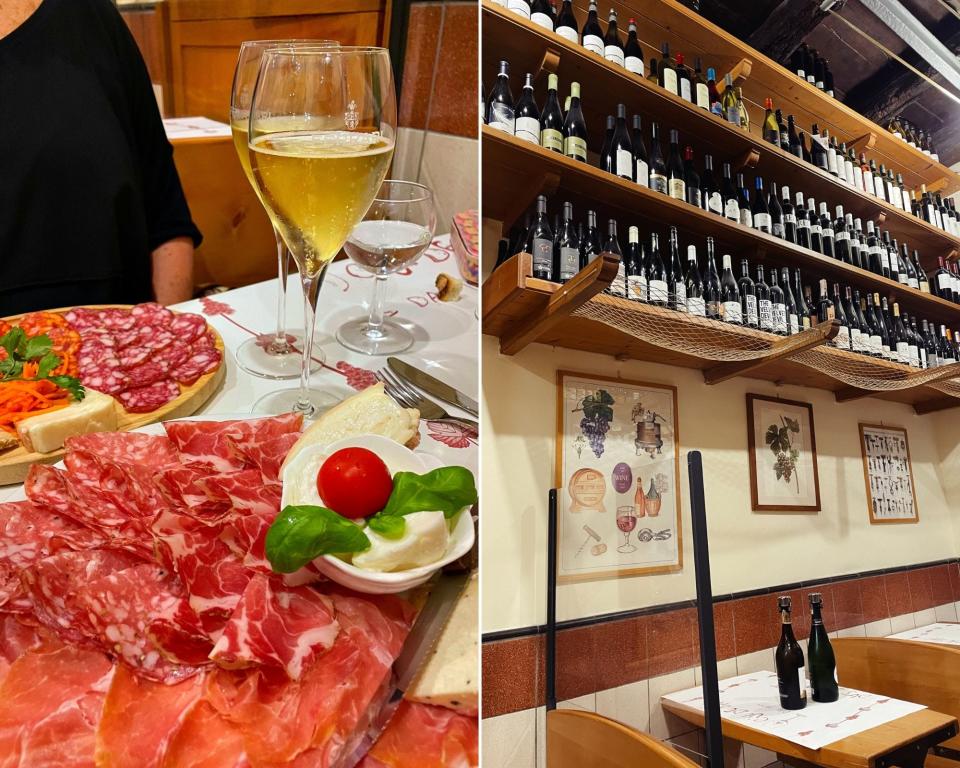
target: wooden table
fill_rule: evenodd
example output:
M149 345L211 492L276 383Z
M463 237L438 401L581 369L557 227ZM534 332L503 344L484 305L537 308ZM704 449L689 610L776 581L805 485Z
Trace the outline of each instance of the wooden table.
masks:
M830 744L818 750L812 750L786 740L726 719L722 720L723 736L775 752L791 765L818 765L827 768L889 768L894 765L903 768L919 768L923 765L928 749L958 734L958 722L955 717L926 709ZM699 727L704 727L704 712L662 698L661 703L664 709L686 721Z

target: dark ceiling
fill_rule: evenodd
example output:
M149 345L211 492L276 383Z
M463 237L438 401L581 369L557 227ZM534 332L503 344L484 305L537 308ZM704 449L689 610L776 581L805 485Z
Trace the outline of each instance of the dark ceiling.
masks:
M834 75L836 97L882 125L898 113L930 133L942 162L950 166L960 161L960 105L885 53L873 41L878 42L942 85L945 80L858 0L847 0L837 13L873 40L867 39L831 13L823 14L817 10L821 0L701 0L701 14L779 61L786 63L789 52L805 41L828 58ZM960 52L960 19L938 0L900 0L901 4L954 53ZM959 13L960 0L944 0Z

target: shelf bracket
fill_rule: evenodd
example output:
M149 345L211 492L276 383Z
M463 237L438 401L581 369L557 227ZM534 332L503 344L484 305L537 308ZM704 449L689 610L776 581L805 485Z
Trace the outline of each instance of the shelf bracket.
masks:
M733 66L729 73L732 77L734 87L741 86L744 80L748 78L752 71L752 61L743 57ZM721 78L721 82L725 82L725 78Z
M848 147L852 147L857 154L873 148L875 145L878 137L876 133L872 131L855 139L851 142L847 142Z
M510 201L505 203L504 208L503 228L508 231L513 225L530 206L537 196L542 194L550 197L555 193L559 185L560 177L558 173L552 172L544 172L529 176L525 182L514 189Z
M484 321L522 295L526 278L532 275L532 254L522 252L513 256L493 272L484 283L482 289L482 316Z
M609 252L603 252L569 281L563 284L551 295L549 300L543 308L527 317L517 320L512 330L501 337L501 354L514 355L565 319L577 308L608 287L616 277L621 258ZM484 300L485 317L487 312L487 304ZM510 278L516 277L514 272Z
M547 48L542 57L540 63L535 79L539 79L543 76L551 74L558 74L561 53L553 48Z
M737 157L733 164L734 168L738 170L744 168L756 168L760 160L760 154L758 150L753 148L747 150L742 154Z
M840 330L840 321L834 320L829 322L821 323L797 335L779 339L771 345L771 352L763 357L751 360L721 363L703 370L704 382L711 385L717 384L738 376L742 376L795 354L821 345L834 338Z
M940 398L919 402L914 405L914 410L917 415L923 415L952 408L960 407L960 398L946 395Z
M911 372L904 377L904 382L916 381L916 383L899 388L898 392L917 386L921 386L953 378L960 377L960 363L954 363L938 369L938 373L930 378L928 370L920 370ZM870 390L851 386L847 386L835 391L835 398L837 402L847 402L878 394L881 390ZM960 406L960 399L951 397L950 399L955 401ZM922 402L918 406L923 406Z

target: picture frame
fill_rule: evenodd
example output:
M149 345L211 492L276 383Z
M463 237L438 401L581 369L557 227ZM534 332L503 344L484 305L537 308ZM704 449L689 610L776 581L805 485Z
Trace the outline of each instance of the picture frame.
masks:
M910 524L919 522L919 511L916 498L916 488L913 476L907 431L901 427L859 423L867 506L871 524Z
M559 584L681 571L683 562L677 391L676 386L559 370L557 374L557 430L555 483L558 493L557 571Z
M746 394L751 498L752 511L774 511L816 513L821 511L821 503L813 408L809 403L750 393Z

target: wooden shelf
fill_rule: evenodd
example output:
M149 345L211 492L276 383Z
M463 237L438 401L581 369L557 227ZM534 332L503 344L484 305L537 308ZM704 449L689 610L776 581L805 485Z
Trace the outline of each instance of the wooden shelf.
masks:
M532 342L610 355L620 359L632 359L702 370L706 384L715 384L739 376L833 391L840 402L867 396L913 405L918 414L960 406L960 400L924 384L896 390L854 390L845 382L791 359L793 355L812 349L839 362L855 361L860 372L874 370L878 381L896 378L906 381L929 372L919 372L902 365L865 357L822 345L837 333L837 324L822 324L799 335L785 338L751 329L695 318L670 310L601 294L615 276L617 257L605 253L564 286L532 278L532 256L520 252L496 270L482 286L482 332L500 338L503 354L515 354ZM616 309L619 314L654 321L668 334L689 335L693 326L716 325L729 340L746 342L754 349L764 347L765 356L746 361L722 362L660 346L624 328L570 314L587 302ZM942 371L943 378L960 376L960 362Z
M805 273L896 298L909 313L949 324L960 322L960 305L908 288L896 282L734 222L602 171L484 125L482 130L483 186L483 210L486 217L503 221L508 225L530 205L537 195L544 191L572 202L580 215L589 207L613 214L624 224L641 223L664 234L666 223L674 224L683 232L701 236L695 243L701 256L704 252L704 237L713 236L716 240L718 260L721 253L779 266L798 267ZM621 243L625 242L625 232L620 232Z
M496 60L509 60L514 75L530 72L538 75L538 95L543 98L546 70L559 74L563 91L574 79L582 84L585 118L591 134L591 150L599 152L606 115L614 111L617 102L626 103L629 114L637 113L643 115L646 141L649 150L649 121L654 118L660 125L663 139L671 127L681 130L681 141L696 147L698 166L707 150L714 155L715 174L719 182L722 162L730 162L737 171L746 163L755 164L753 170L768 182L789 186L793 197L798 190L829 204L832 217L837 204L855 216L878 223L900 241L919 251L926 269L934 270L938 257L956 257L960 251L960 240L932 225L877 198L848 186L829 174L761 139L757 119L749 133L572 43L496 5L484 0L483 21L484 50L489 54L484 73L487 83L492 82ZM789 84L800 79L779 67ZM753 64L745 84L752 83L758 68ZM814 92L832 106L834 101L813 88ZM704 54L705 60L714 61L717 54ZM652 4L666 7L671 3Z

